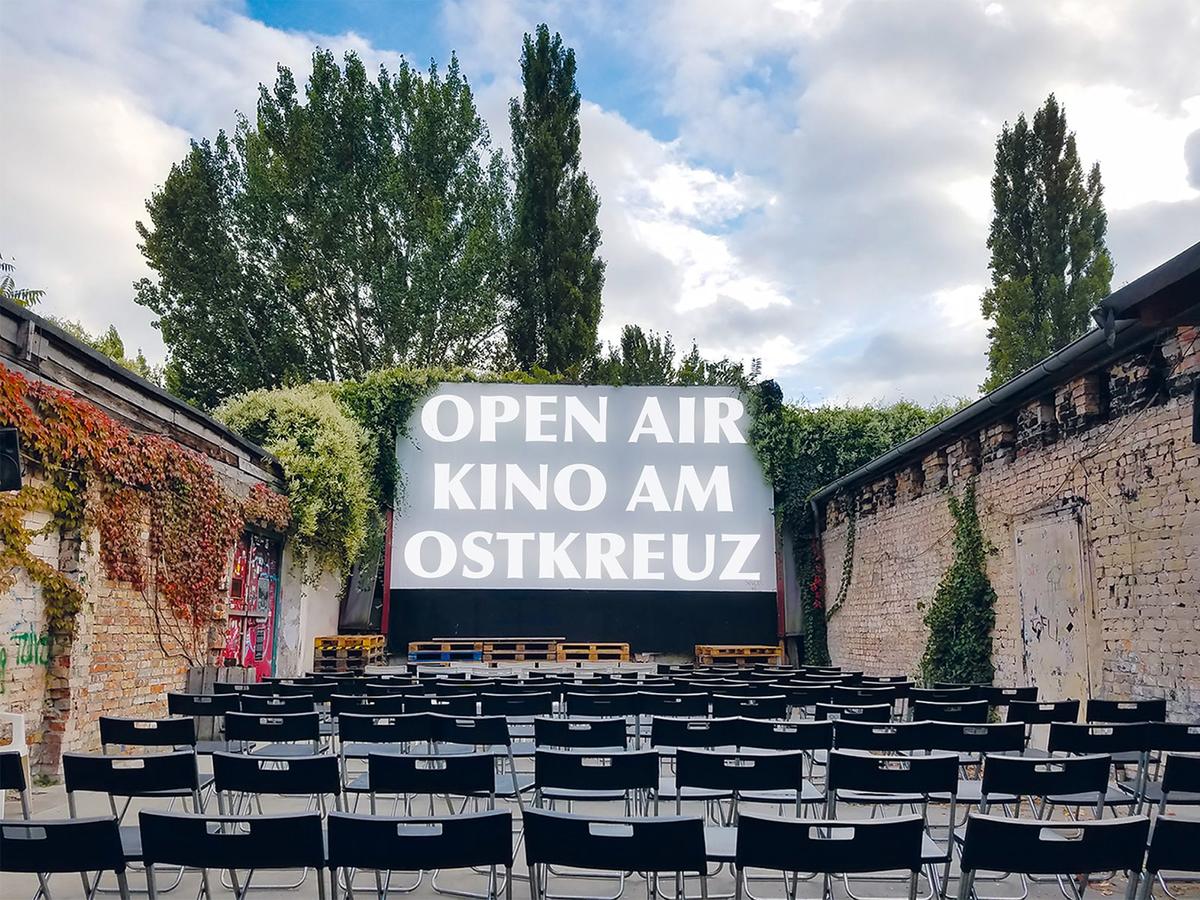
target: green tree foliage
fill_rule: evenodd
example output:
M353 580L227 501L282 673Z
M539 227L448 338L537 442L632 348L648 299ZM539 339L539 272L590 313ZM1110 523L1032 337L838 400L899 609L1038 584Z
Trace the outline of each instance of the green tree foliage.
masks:
M953 560L943 576L924 620L930 632L921 661L922 675L926 682L991 683L994 673L992 662L992 631L994 626L996 593L991 585L986 572L987 545L978 519L975 484L969 483L960 499L949 493L947 499L954 521Z
M607 352L600 352L583 367L580 379L584 383L614 385L727 385L748 389L759 378L760 362L755 359L748 368L745 364L728 359L710 360L702 356L697 345L693 342L691 349L679 359L670 333L661 335L635 324L623 326L618 345L608 345Z
M292 528L298 545L319 569L347 572L359 555L371 525L372 497L370 474L374 465L374 445L360 426L339 405L330 392L320 386L309 385L286 389L253 391L232 400L215 411L216 418L273 454L282 465L293 515Z
M887 406L832 406L808 407L785 403L777 383L767 380L758 385L750 396L753 419L749 439L774 490L777 519L792 544L804 618L804 662L817 665L829 663L826 637L827 590L821 575L820 544L809 500L814 492L945 418L963 404L942 404L927 408L903 401Z
M147 202L148 222L138 222L142 252L157 277L137 283L137 301L155 312L170 354L165 377L171 390L206 407L253 388L360 377L368 370L400 364L486 365L499 340L509 208L505 165L476 110L473 95L454 57L444 73L433 64L423 75L403 64L395 75L382 68L373 80L355 54L347 54L341 67L330 52L317 51L302 93L290 70L280 65L274 86L261 86L255 119L240 118L233 134L196 142Z
M1073 132L1068 132L1065 111L1052 94L1034 116L1031 127L1023 113L1012 127L1006 122L996 144L995 170L991 185L994 211L988 240L992 285L981 298L983 315L990 320L989 375L983 388L993 389L1081 335L1088 327L1090 311L1109 291L1114 266L1105 244L1107 223L1099 165L1093 164L1085 180Z
M22 307L27 308L35 306L44 296L44 290L38 289L17 287L14 279L15 266L13 262L4 259L3 255L0 255L0 297L11 301Z
M125 344L114 324L105 331L98 334L90 333L80 322L48 315L47 320L82 342L110 358L120 365L152 383L161 385L162 372L149 364L140 348L133 358L125 356Z
M518 366L528 372L537 367L556 374L578 368L594 355L604 279L604 263L597 254L601 239L597 221L600 199L581 166L579 113L580 95L575 82L576 65L574 52L544 25L539 25L534 36L525 35L521 64L524 92L521 100L511 100L510 117L516 178L510 267L512 304L505 327L510 351Z

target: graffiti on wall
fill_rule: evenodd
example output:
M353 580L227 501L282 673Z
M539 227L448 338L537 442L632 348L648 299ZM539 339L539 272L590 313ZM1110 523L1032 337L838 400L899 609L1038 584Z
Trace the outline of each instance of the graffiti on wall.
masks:
M36 666L49 666L51 660L50 649L50 636L48 632L37 632L28 626L18 625L10 633L7 645L0 645L0 695L6 691L9 664L19 667Z
M229 610L223 659L233 664L256 668L260 678L272 675L274 624L278 594L280 549L278 541L256 534L246 533L236 546L230 583Z

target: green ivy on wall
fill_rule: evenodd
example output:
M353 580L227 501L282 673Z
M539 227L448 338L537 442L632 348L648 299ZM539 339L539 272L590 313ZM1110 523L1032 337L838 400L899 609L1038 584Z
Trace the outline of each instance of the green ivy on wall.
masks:
M949 492L946 498L954 521L953 560L943 576L924 618L929 634L921 662L921 674L926 682L991 683L994 675L992 652L996 594L986 574L986 559L990 551L979 521L974 481L968 483L960 499Z

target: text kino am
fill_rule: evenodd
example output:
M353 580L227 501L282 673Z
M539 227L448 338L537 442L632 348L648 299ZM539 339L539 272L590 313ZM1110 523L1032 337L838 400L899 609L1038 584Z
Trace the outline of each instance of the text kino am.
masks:
M465 578L486 578L500 568L504 578L523 577L523 546L529 541L534 551L534 578L662 579L656 560L684 581L695 581L714 575L720 580L758 579L759 573L742 569L760 536L752 534L641 534L589 533L581 534L469 532L460 547L444 532L422 531L412 535L403 550L408 569L420 578L437 578L460 566ZM503 394L479 396L477 406L461 396L447 394L430 398L421 411L421 428L425 435L437 442L590 443L608 443L607 397L599 396L590 405L578 397L527 395L521 399ZM588 463L574 463L551 470L546 464L433 463L433 507L437 510L548 510L552 505L569 513L595 510L606 498L608 486L604 471ZM738 423L745 409L735 397L679 397L675 426L668 422L659 398L647 397L629 431L615 438L627 444L745 444ZM622 501L625 512L732 512L733 503L728 466L716 465L703 472L691 465L676 465L663 475L655 465L643 465L630 496ZM432 549L434 559L422 558Z

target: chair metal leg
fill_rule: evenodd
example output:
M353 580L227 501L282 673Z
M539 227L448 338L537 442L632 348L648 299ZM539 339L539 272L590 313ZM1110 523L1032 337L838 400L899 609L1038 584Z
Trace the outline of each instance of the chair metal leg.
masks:
M121 872L116 875L120 897L124 900L130 900L130 893L127 876L125 872Z
M153 865L147 865L145 870L146 874L147 889L149 900L156 900L157 896L157 889Z

